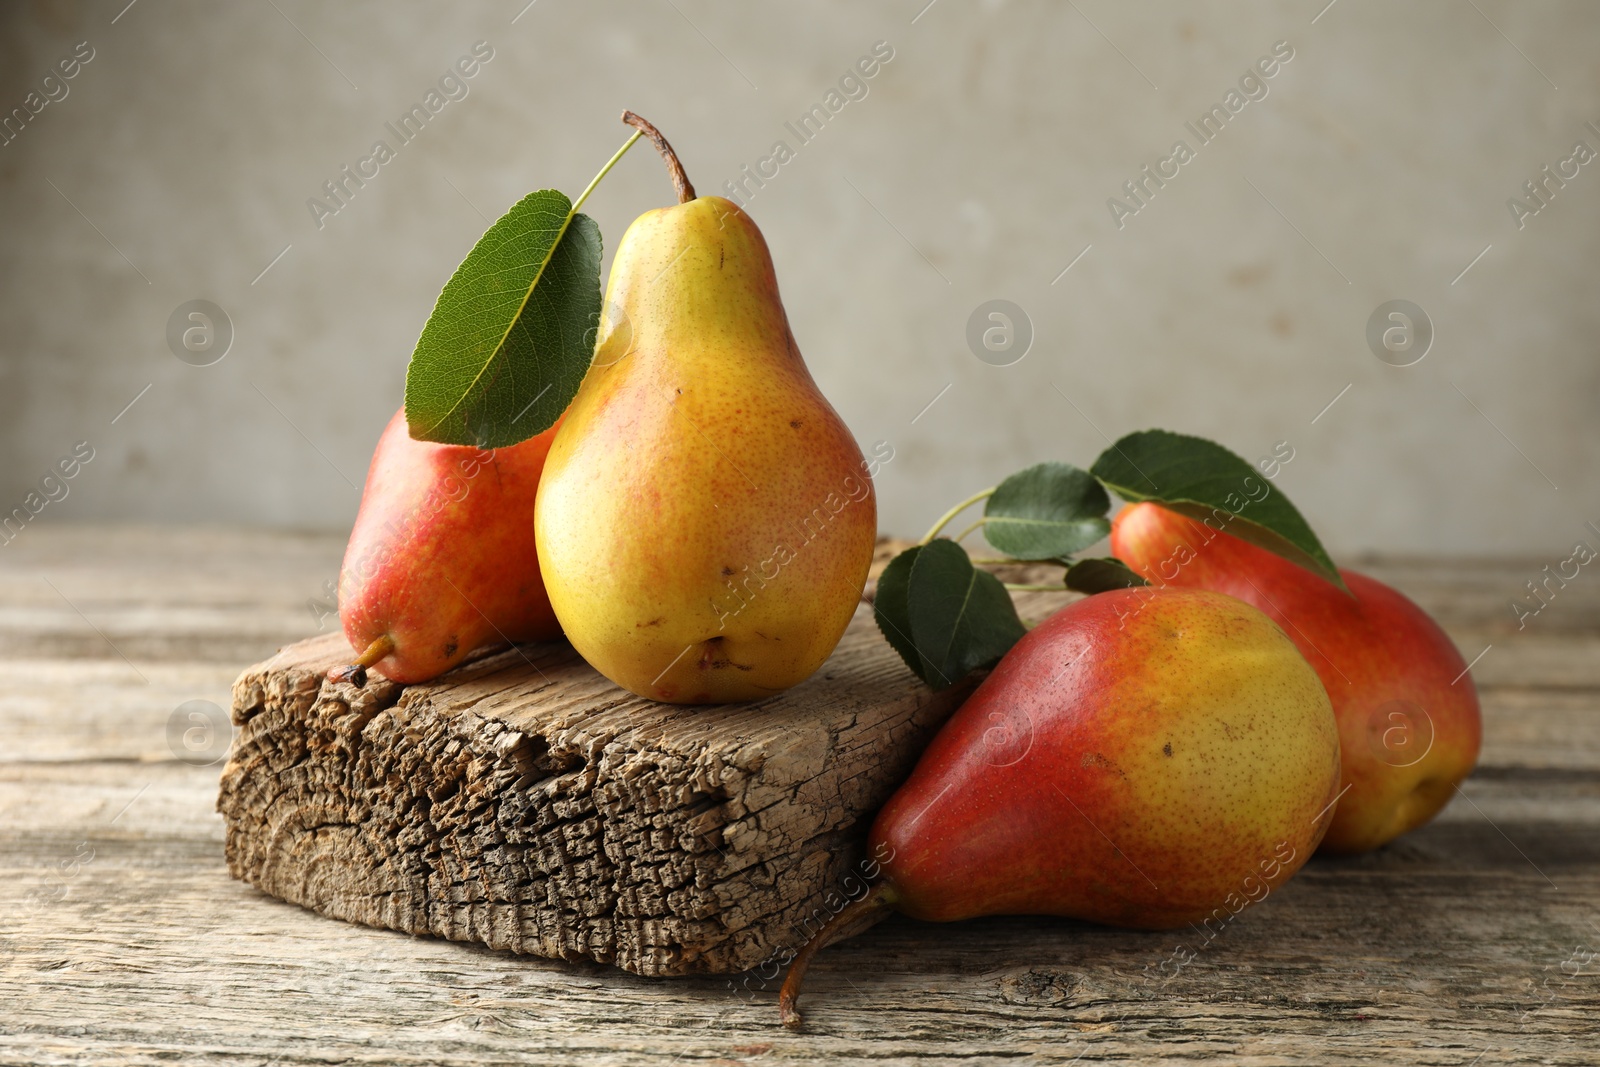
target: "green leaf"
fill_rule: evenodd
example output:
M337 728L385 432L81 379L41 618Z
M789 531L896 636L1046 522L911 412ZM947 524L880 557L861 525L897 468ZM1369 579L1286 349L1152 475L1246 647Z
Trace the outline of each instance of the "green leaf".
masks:
M908 591L912 568L921 546L913 546L894 557L879 576L873 601L875 621L888 642L918 677L924 677L921 658L913 643L911 618L908 603Z
M907 599L913 644L922 661L921 677L935 689L947 688L976 668L995 662L1027 632L1005 588L994 575L974 569L966 552L951 540L941 539L922 546L911 568Z
M1065 574L1064 581L1067 588L1074 591L1091 594L1117 589L1148 585L1148 582L1130 568L1122 561L1113 557L1083 559L1071 564Z
M1002 481L986 502L984 536L993 547L1015 558L1029 561L1063 559L1108 535L1111 524L1104 518L1111 502L1102 484L1085 471L1064 463L1046 462L1024 469Z
M1128 434L1099 456L1090 472L1123 499L1130 502L1152 501L1273 552L1345 588L1337 569L1313 531L1294 505L1248 462L1222 446L1205 439L1156 429Z
M464 259L442 291L416 345L407 372L404 409L413 439L491 448L513 445L549 428L568 407L591 362L601 304L600 284L601 240L598 226L585 215L575 214L568 198L556 190L539 190L523 198L490 227Z

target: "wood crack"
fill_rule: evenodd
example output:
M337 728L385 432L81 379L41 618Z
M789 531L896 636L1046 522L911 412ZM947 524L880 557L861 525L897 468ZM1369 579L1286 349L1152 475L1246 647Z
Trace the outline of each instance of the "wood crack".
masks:
M930 694L902 669L862 611L824 671L791 692L750 705L690 709L657 704L623 693L558 645L530 648L544 674L528 669L518 649L484 656L434 683L403 688L376 678L362 691L320 676L349 651L332 635L295 645L241 675L234 692L234 719L242 728L219 791L230 873L266 891L334 918L545 956L608 963L646 975L742 972L787 946L858 860L869 818L909 770L921 747L965 693Z

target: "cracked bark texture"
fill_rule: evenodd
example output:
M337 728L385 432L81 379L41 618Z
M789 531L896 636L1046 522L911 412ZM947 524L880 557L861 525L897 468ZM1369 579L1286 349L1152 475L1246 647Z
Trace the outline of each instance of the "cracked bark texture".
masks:
M870 818L908 772L934 730L957 706L965 690L934 694L915 680L879 635L863 605L831 659L808 682L774 698L743 705L683 708L634 697L600 676L566 644L528 645L483 655L431 683L401 687L373 673L364 689L326 680L325 671L351 657L337 633L294 644L243 673L234 685L232 716L240 732L221 778L217 808L225 818L229 873L275 896L333 918L541 956L608 963L645 976L741 972L805 941L859 862Z

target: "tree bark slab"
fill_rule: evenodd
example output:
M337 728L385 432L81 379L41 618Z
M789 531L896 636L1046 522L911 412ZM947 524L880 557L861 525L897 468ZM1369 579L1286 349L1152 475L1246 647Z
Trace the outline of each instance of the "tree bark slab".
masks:
M796 947L859 885L868 822L966 691L932 693L915 679L879 635L864 604L831 659L808 682L765 701L718 707L679 707L637 698L604 679L564 644L523 645L482 656L430 683L403 687L372 673L364 689L326 679L326 670L353 657L341 634L294 643L241 675L233 688L234 749L221 777L217 807L226 823L226 860L233 877L331 918L554 958L597 961L647 976L745 971Z

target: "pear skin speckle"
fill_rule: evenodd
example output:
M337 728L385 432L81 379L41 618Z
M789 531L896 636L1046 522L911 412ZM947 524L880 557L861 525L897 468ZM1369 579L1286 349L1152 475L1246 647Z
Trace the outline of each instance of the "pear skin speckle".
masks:
M921 919L952 920L990 914L1053 914L1139 928L1170 928L1237 911L1252 892L1282 884L1310 855L1324 834L1339 786L1339 735L1323 684L1286 635L1266 615L1234 598L1208 592L1147 587L1103 593L1075 602L1034 628L1010 651L930 744L909 780L889 801L874 824L868 846L893 855L883 868L902 912ZM1023 735L1032 742L1019 757L1008 740ZM1061 648L1085 649L1062 669Z

